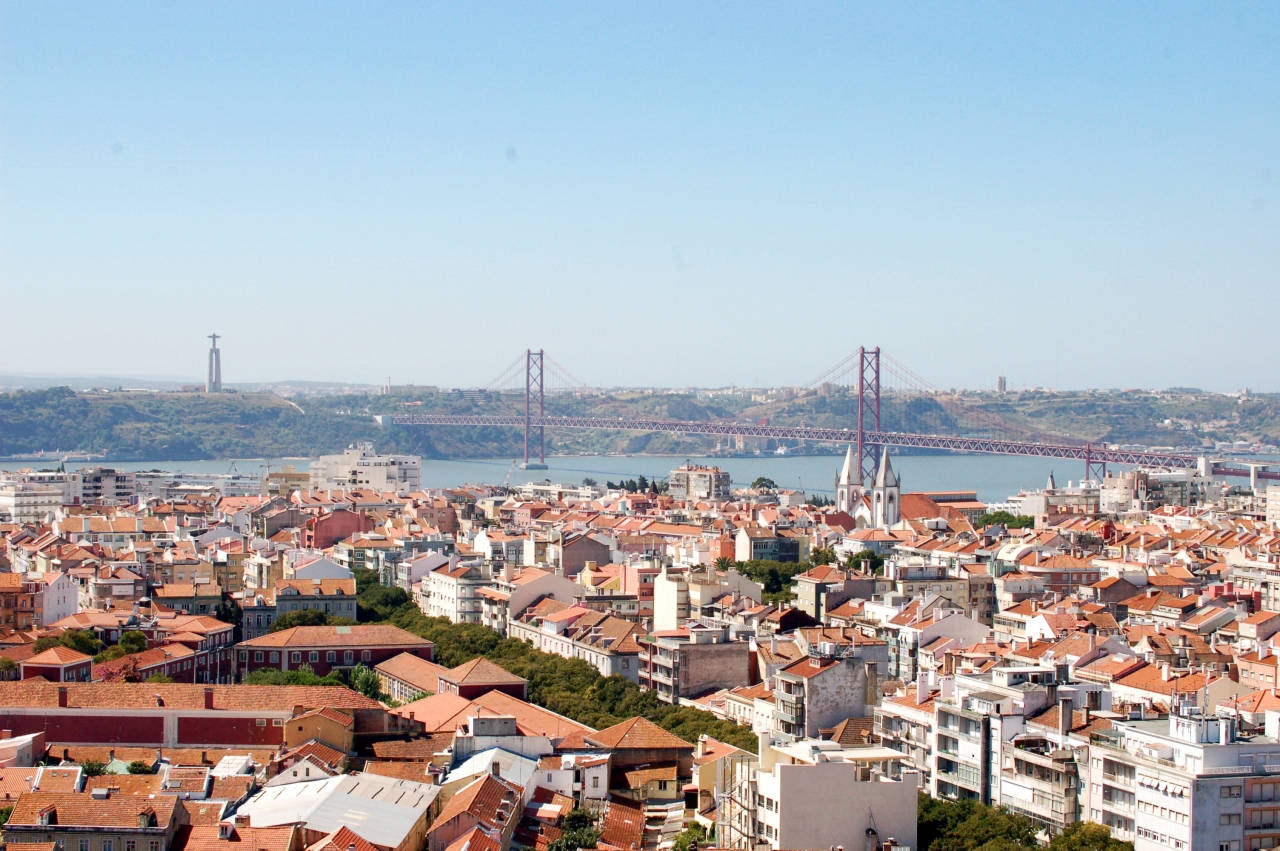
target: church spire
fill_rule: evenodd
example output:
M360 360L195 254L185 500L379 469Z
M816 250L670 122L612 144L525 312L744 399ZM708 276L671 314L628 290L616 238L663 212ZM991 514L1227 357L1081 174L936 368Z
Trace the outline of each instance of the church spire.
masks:
M875 487L880 488L891 487L895 488L900 486L899 479L892 469L889 457L888 447L887 446L882 449L881 458L875 481Z
M855 465L854 448L852 443L848 448L842 469L838 477L837 486L854 484L853 480Z

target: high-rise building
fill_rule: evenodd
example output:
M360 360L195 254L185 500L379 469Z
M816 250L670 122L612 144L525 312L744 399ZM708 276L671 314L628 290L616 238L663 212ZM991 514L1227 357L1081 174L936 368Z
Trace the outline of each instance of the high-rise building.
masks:
M730 475L718 467L710 467L687 463L669 473L669 494L677 500L724 500L729 498L731 485Z
M206 392L214 393L222 391L222 380L221 375L220 352L217 346L217 340L219 336L215 333L208 336L213 341L209 353L206 387Z
M997 388L998 392L1002 393L1006 392L1006 376L998 376L997 384Z

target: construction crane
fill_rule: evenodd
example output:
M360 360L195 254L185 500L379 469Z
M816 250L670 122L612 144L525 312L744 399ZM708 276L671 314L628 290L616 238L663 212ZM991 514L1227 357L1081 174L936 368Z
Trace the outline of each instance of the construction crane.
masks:
M504 478L502 485L505 489L507 487L513 471L515 470L519 462L519 459L513 459L511 466L507 472L506 476Z

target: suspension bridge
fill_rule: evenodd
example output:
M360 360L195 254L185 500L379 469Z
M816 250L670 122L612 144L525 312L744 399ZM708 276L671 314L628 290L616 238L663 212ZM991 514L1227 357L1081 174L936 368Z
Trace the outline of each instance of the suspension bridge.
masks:
M1084 480L1101 481L1109 464L1160 470L1192 470L1202 475L1249 477L1254 485L1261 479L1280 480L1280 470L1271 470L1265 461L1215 461L1205 456L1173 452L1124 450L1045 434L965 404L956 394L943 392L876 348L861 348L798 390L797 398L836 399L826 406L833 417L853 420L847 428L775 425L765 416L750 422L728 418L700 420L547 414L548 378L553 380L552 393L598 394L541 351L527 350L477 394L523 393L523 414L401 414L389 418L395 425L423 427L504 427L524 429L524 468L545 469L545 429L587 429L768 439L855 445L863 482L873 478L882 447L891 447L1065 459L1084 462ZM889 424L939 425L932 431L895 430ZM523 388L511 386L523 379ZM786 399L774 406L784 408Z

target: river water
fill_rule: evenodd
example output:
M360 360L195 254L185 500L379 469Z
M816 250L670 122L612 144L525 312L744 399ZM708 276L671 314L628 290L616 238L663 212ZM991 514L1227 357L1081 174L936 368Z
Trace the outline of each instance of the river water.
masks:
M746 486L759 476L771 478L782 488L802 488L809 493L831 495L843 460L842 456L757 456L737 458L642 456L576 456L547 458L548 471L514 469L511 459L423 460L422 483L425 488L451 487L471 483L501 484L510 473L509 483L515 485L548 479L558 483L580 482L589 477L600 483L643 476L664 478L686 460L702 464L718 465L730 473L735 486ZM1083 475L1083 463L1069 460L1008 456L956 455L892 456L892 463L901 478L903 491L975 490L982 501L1001 501L1020 490L1043 487L1051 471L1060 486ZM135 471L160 469L196 473L227 473L234 469L246 475L260 475L268 464L273 471L290 464L300 471L310 468L307 459L241 459L171 462L110 462L101 465ZM7 462L6 467L38 466L29 462ZM68 461L67 470L94 465Z

